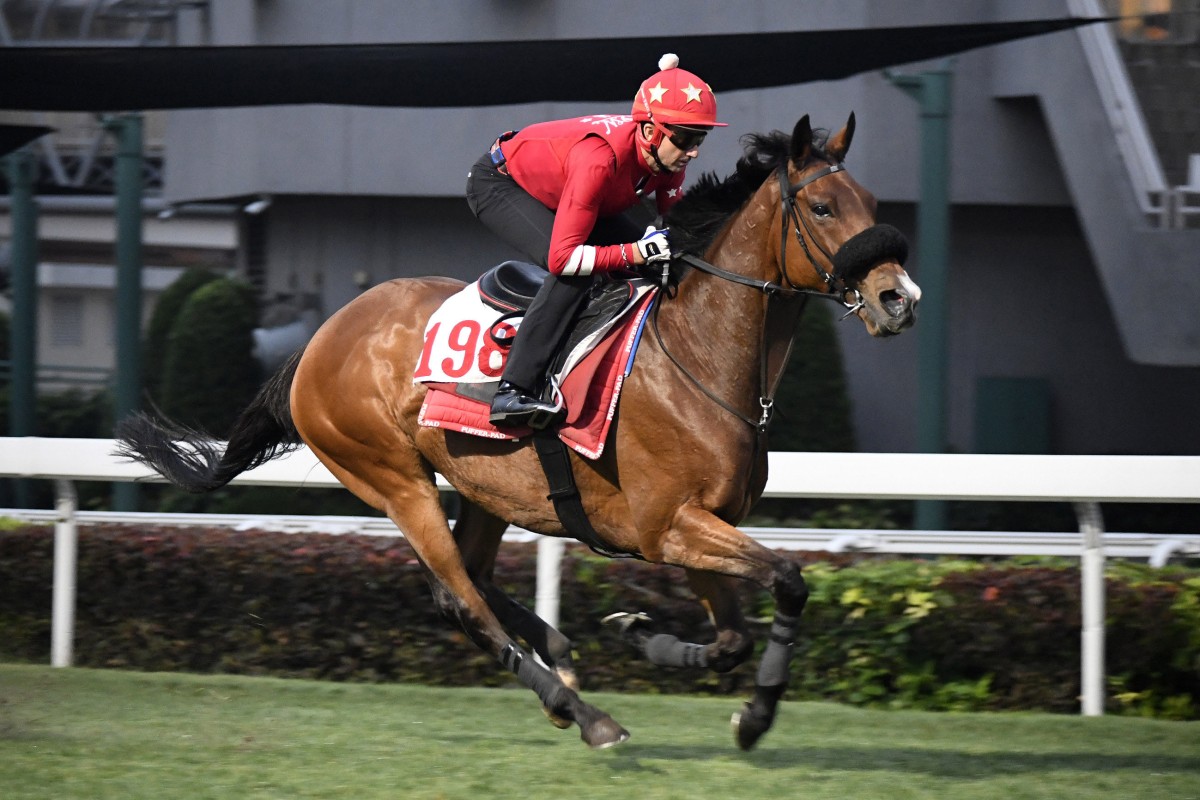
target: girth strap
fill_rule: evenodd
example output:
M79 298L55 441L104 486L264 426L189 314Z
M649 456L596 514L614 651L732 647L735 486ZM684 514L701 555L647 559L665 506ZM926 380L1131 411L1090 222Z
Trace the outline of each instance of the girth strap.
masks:
M636 558L644 560L639 554L616 552L606 547L591 524L582 506L567 448L554 430L540 430L533 433L533 443L550 487L548 499L552 501L557 515L568 533L600 555L611 558Z

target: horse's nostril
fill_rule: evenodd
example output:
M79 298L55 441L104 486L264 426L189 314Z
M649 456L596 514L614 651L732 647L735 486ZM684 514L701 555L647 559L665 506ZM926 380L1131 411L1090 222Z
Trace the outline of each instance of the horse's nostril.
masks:
M894 318L901 318L911 313L912 304L908 295L901 290L886 290L880 294L880 303L890 316Z

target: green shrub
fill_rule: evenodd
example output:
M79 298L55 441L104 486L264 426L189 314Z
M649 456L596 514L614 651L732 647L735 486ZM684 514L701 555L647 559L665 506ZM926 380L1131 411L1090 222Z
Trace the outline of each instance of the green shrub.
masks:
M257 324L257 306L252 288L248 284L229 279L220 279L206 284L192 293L185 302L169 335L162 380L162 411L170 418L217 436L223 436L257 391L261 377L258 365L252 356L253 340L252 333Z
M33 435L44 437L77 438L101 438L111 435L112 397L105 389L90 391L75 388L59 392L41 393L36 396L34 428ZM0 386L0 430L9 431L9 406L10 386Z
M56 438L105 438L112 434L112 402L110 393L106 390L87 391L80 389L70 389L60 392L38 394L35 401L34 436ZM25 482L24 493L19 496L32 507L53 507L55 494L53 481L3 478L0 482L0 505L7 506L15 504L18 498L16 486L19 479ZM80 482L75 483L80 507L93 508L105 502L110 492L110 484L103 482ZM0 430L9 431L9 405L10 387L5 385L0 388Z
M213 492L202 494L190 493L169 484L141 487L153 501L155 510L170 513L256 514L309 515L383 516L381 512L371 507L346 490L339 489L296 487L249 486L242 485L227 486Z
M221 277L215 273L208 270L193 268L185 271L159 295L144 332L141 369L144 392L155 404L162 406L162 380L171 332L186 302L197 289Z

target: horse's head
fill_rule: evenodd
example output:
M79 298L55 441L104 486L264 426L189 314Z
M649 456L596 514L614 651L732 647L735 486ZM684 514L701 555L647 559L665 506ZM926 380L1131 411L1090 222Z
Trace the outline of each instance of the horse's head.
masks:
M872 336L895 336L915 322L915 310L922 292L902 267L908 251L904 238L893 226L875 224L876 198L854 180L842 164L854 134L855 118L852 112L845 127L830 137L822 147L815 143L807 114L798 122L793 132L788 163L777 172L783 209L780 266L785 281L794 287L834 294L863 321Z

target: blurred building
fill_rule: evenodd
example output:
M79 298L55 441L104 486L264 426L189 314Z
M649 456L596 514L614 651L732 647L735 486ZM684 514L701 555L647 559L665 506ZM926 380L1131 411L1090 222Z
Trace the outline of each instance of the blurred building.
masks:
M1200 453L1200 428L1190 421L1200 388L1200 104L1200 50L1196 27L1196 0L961 0L952 4L894 0L698 2L649 31L645 3L550 0L400 4L386 0L5 0L0 46L29 38L122 37L186 45L317 44L524 40L872 28L1121 14L1142 16L977 50L953 58L951 270L946 300L949 311L949 439L952 450L1081 453ZM591 104L541 103L470 109L398 109L338 106L202 109L148 115L149 179L160 193L147 203L147 264L170 269L200 262L239 272L260 287L272 326L295 322L306 312L327 316L369 286L395 277L441 274L468 279L511 254L473 219L463 199L466 171L498 133L544 119L626 108ZM722 92L720 72L707 74L731 127L710 137L694 170L727 173L741 152L736 133L790 128L806 112L818 126L836 129L855 111L859 127L847 166L880 200L879 217L915 237L920 183L920 124L917 104L883 74L767 90ZM915 333L880 342L849 323L839 327L861 449L883 451L914 450L918 394ZM110 263L73 233L85 213L73 191L52 199L56 186L102 161L107 147L59 118L37 120L61 129L43 142L43 261L53 265ZM48 270L42 317L54 320L54 298L66 269ZM896 72L918 73L947 64L907 64ZM919 283L922 253L915 251L909 266ZM603 64L564 64L563 69L603 69ZM646 74L653 72L659 53L646 53ZM67 352L43 350L43 358L67 359Z
M39 209L38 328L38 387L51 390L72 386L95 387L110 381L115 362L116 278L114 247L116 232L114 189L115 142L99 116L76 113L17 113L0 109L0 124L35 124L55 129L31 146L39 161L36 191ZM145 115L143 315L149 314L159 293L187 267L196 266L231 272L237 268L239 250L238 217L233 207L207 204L170 207L161 199L166 114ZM173 44L177 9L195 3L71 0L0 0L0 47L39 46L136 46ZM9 197L0 195L0 273L7 284L10 227ZM7 189L7 176L0 174L0 181Z

